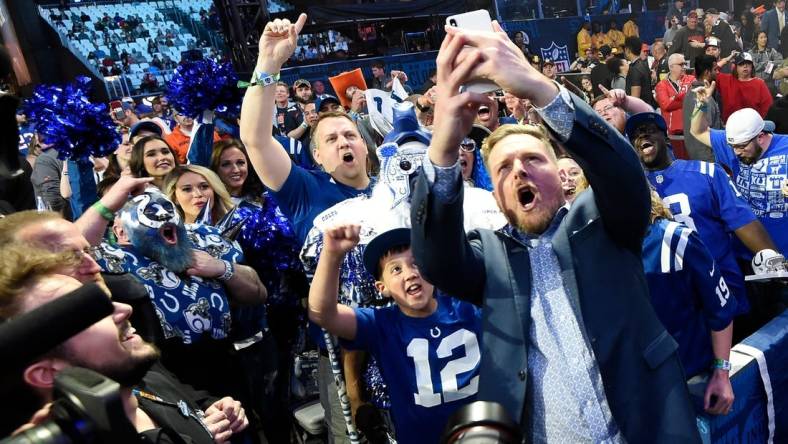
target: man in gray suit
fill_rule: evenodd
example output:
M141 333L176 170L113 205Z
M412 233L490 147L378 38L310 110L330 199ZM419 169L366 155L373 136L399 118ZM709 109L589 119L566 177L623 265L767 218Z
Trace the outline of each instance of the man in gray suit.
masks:
M650 213L649 189L635 153L626 140L580 99L538 73L496 23L496 32L462 31L449 27L437 59L439 96L436 105L434 132L423 173L418 176L412 199L412 248L422 275L449 293L483 306L483 339L478 399L499 402L522 426L527 442L700 443L693 410L674 342L658 320L651 306L641 263L641 246ZM477 230L464 234L462 210L463 190L457 159L462 135L468 133L479 106L490 103L486 95L459 91L459 87L472 79L489 79L515 96L531 100L554 137L560 140L583 168L593 190L582 193L570 207L565 202L550 140L540 127L525 125L504 125L489 136L482 150L491 175L496 201L510 224L498 231Z
M774 2L774 7L763 15L761 22L761 30L766 32L768 40L768 47L780 50L780 37L781 33L788 21L788 15L785 9L785 0L778 0Z

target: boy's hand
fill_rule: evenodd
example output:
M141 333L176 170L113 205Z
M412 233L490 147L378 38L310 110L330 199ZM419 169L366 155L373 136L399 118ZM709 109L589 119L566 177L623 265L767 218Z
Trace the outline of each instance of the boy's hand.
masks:
M349 224L347 225L342 225L328 229L324 232L323 245L324 243L323 252L339 255L344 255L359 243L360 238L359 235L361 227L358 225Z

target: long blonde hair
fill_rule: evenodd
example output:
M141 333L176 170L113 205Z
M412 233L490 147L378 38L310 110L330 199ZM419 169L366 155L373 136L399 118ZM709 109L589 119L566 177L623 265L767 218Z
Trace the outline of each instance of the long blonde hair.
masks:
M214 200L210 202L211 208L212 223L218 222L234 205L228 192L224 184L214 172L207 168L197 165L190 164L188 165L180 165L176 167L166 176L164 190L164 194L172 201L182 217L184 217L183 211L175 196L176 189L176 185L181 176L187 173L193 173L202 176L208 183L214 193Z
M669 220L673 220L673 216L669 209L664 204L662 200L654 188L651 188L650 191L651 209L650 218L652 225L657 219L662 218Z

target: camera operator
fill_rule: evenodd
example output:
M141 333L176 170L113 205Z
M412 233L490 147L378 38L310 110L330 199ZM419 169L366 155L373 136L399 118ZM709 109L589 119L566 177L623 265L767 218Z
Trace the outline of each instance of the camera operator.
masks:
M53 401L53 385L57 374L66 367L76 366L91 369L121 384L121 398L126 415L144 441L159 443L175 442L186 443L222 444L246 428L248 422L240 403L228 397L217 400L180 383L172 376L157 365L159 353L155 347L141 338L130 324L131 306L114 302L114 312L61 344L29 364L22 372L21 378L29 393L36 394L43 404ZM55 253L33 249L29 244L16 243L7 245L0 251L0 320L9 320L63 296L79 288L82 284L73 277L83 265L82 253L67 252ZM46 411L39 411L20 431L46 420ZM4 381L4 385L11 385L15 381Z

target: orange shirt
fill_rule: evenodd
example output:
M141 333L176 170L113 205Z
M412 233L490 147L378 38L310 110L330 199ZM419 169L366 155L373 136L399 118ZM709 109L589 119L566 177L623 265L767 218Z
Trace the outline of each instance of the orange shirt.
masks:
M606 34L602 32L591 35L592 44L594 48L598 49L605 45L611 45Z
M610 47L618 47L619 49L623 48L625 41L626 37L623 32L616 29L610 29L607 33L607 38L610 43Z
M191 140L191 136L184 134L181 130L180 124L169 134L164 137L165 140L173 150L178 160L179 164L185 164L187 159L187 154ZM213 140L214 143L220 140L218 133L214 129ZM209 165L202 165L207 167Z

